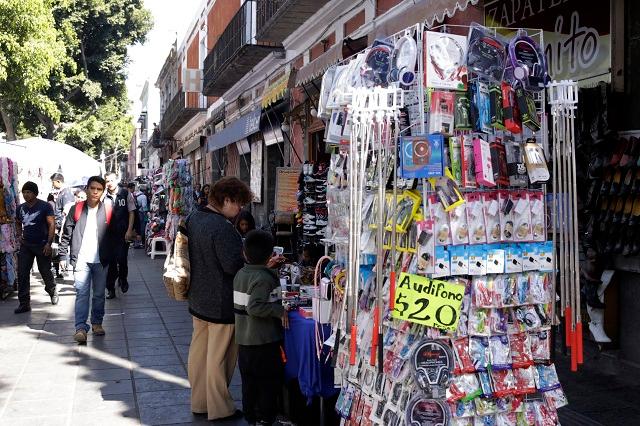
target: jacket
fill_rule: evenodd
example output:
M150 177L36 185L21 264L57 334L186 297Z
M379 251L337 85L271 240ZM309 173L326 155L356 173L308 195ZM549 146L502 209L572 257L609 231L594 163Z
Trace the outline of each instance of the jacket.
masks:
M189 311L192 315L202 320L214 323L227 324L234 324L233 301L233 280L236 274L244 264L242 253L242 239L234 226L221 214L207 208L194 211L187 217L185 225L189 243L190 279L190 287L188 295Z
M235 331L236 343L240 345L261 345L281 341L283 337L283 328L281 322L281 318L285 312L281 302L281 290L277 273L263 265L247 265L239 271L234 280L234 308L236 323Z
M72 206L65 220L58 250L61 257L65 257L69 254L70 264L75 266L82 243L88 212L88 205L85 201L77 223L75 220L77 204ZM107 266L112 259L115 249L116 233L113 227L113 219L111 224L107 223L107 218L104 203L100 202L98 207L97 216L99 260L102 265Z
M118 236L124 238L125 235L128 228L129 221L128 198L130 194L126 188L119 188L113 201L113 211L112 222L114 229ZM109 198L108 194L105 199Z

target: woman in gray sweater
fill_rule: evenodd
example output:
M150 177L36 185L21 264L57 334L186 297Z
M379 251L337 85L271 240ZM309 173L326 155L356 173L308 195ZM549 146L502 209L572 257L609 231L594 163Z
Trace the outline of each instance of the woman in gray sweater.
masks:
M228 388L236 366L238 350L235 340L233 293L233 282L235 275L244 265L242 253L242 240L231 221L253 197L248 186L235 177L226 177L219 180L210 191L207 206L191 213L186 222L186 229L189 240L189 255L191 271L189 296L189 311L193 318L193 332L188 361L188 375L191 386L191 408L194 413L207 414L209 420L228 420L242 418L242 413L236 409Z

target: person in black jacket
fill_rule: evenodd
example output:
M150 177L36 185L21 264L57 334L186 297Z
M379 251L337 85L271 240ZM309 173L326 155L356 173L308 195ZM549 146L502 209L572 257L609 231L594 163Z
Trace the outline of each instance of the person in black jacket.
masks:
M105 200L109 200L112 204L113 208L113 213L112 221L115 234L115 244L116 252L109 266L107 277L106 288L107 292L106 299L112 299L116 297L115 286L116 278L123 293L127 292L129 287L128 280L128 259L129 241L135 240L134 225L136 210L136 203L133 196L126 188L118 186L118 179L116 174L112 172L105 175L106 186L107 190Z
M102 322L104 315L106 278L108 269L114 250L114 233L110 225L112 210L110 203L105 204L101 200L106 184L104 179L99 176L91 176L87 184L87 200L74 205L67 216L64 225L59 250L63 257L69 253L70 262L74 269L74 285L76 290L75 313L75 330L74 339L81 344L86 343L89 328L87 321L91 306L91 322L94 335L100 336L105 334ZM93 289L93 298L90 297Z

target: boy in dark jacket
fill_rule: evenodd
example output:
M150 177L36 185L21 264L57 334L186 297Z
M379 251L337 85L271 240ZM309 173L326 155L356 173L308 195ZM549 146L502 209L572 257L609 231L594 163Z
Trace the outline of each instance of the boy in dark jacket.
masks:
M247 233L244 243L244 256L248 264L238 272L234 280L235 335L239 350L239 365L242 382L243 408L245 419L251 424L271 424L276 420L278 396L283 382L283 367L282 353L283 327L288 327L288 318L281 301L281 292L277 272L266 266L272 256L274 243L271 234L258 230Z

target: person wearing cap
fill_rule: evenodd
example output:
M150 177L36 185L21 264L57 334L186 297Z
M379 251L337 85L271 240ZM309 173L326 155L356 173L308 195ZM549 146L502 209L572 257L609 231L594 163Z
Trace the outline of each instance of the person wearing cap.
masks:
M17 314L30 311L30 273L35 258L40 273L45 284L45 291L49 294L52 305L56 305L59 299L51 267L52 244L55 232L54 212L52 207L49 203L37 198L39 192L38 185L28 180L22 187L22 195L25 201L17 209L17 234L20 244L20 249L18 255L18 290L19 306L13 311Z

